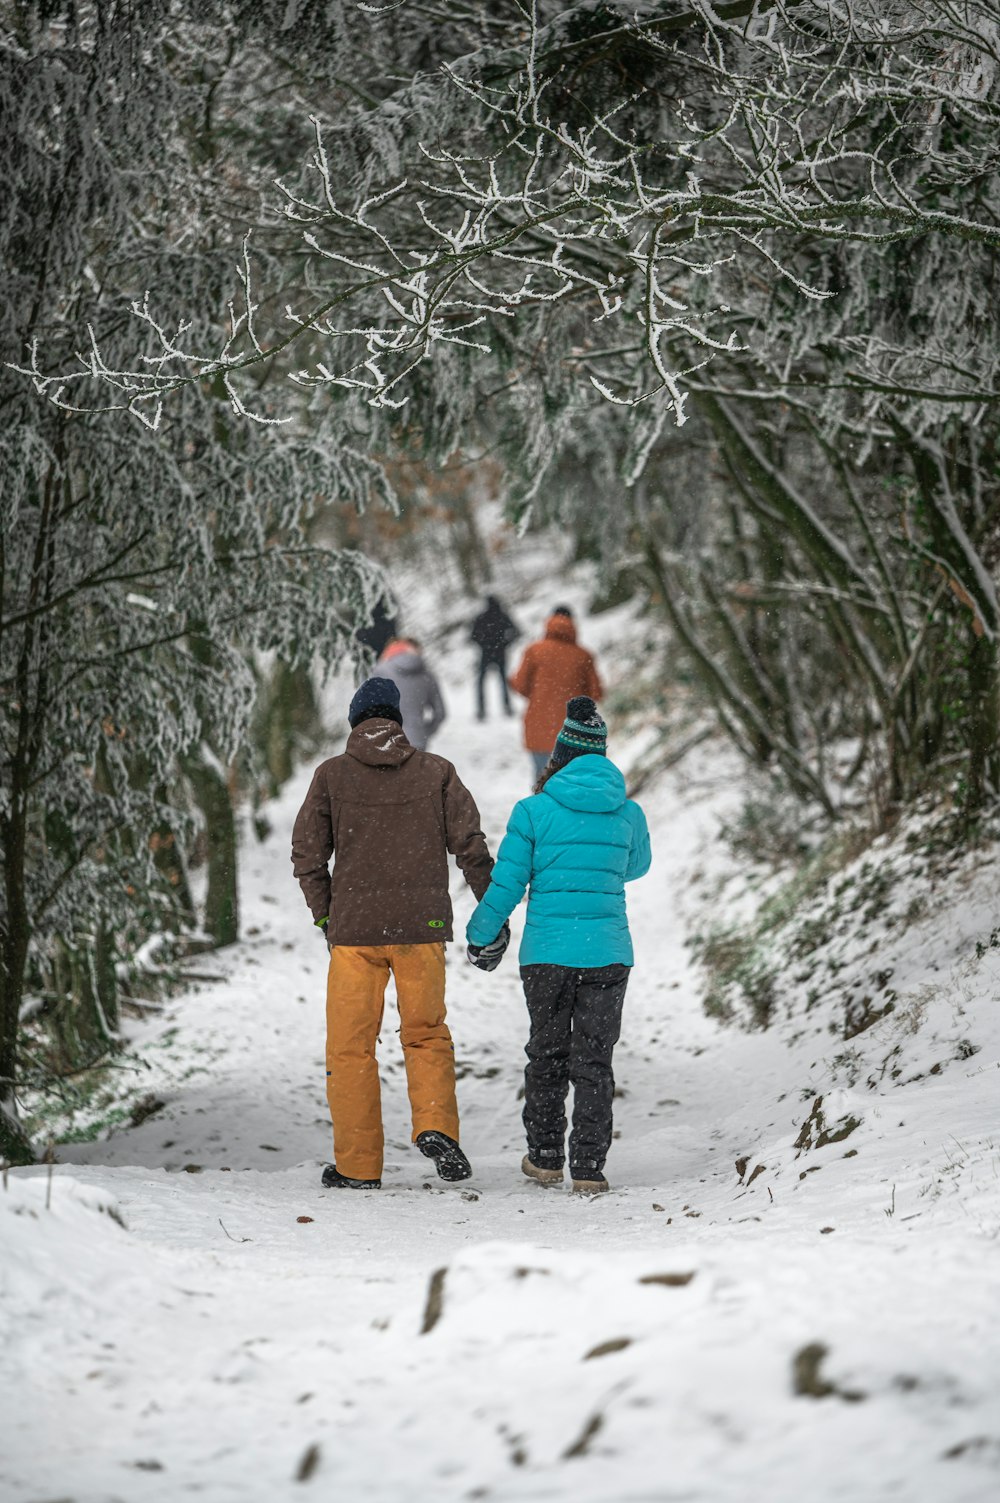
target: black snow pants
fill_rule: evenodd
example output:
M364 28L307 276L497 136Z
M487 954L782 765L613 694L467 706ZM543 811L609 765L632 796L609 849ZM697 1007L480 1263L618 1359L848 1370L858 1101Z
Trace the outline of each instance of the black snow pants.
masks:
M501 652L482 652L478 671L477 690L477 713L480 720L486 719L485 696L485 681L487 674L491 669L495 669L499 675L504 711L511 713L511 701L507 682L506 661L506 648Z
M566 1101L569 1084L574 1088L573 1122L569 1140L569 1166L575 1178L602 1171L611 1142L614 1083L611 1054L619 1037L623 1002L630 969L621 963L599 968L571 968L548 963L520 967L530 1021L530 1035L526 1050L524 1121L529 1159L541 1168L562 1168L565 1159Z

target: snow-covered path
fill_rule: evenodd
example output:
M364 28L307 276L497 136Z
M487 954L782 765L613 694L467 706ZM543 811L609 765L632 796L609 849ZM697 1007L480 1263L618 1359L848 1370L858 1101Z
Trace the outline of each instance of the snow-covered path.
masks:
M170 1503L189 1494L220 1503L316 1496L376 1503L469 1498L624 1503L669 1500L987 1500L1000 1489L1000 1355L999 1150L982 1136L998 1093L995 1054L922 1083L919 1096L867 1098L860 1130L800 1160L794 1145L814 1090L827 1090L826 1047L719 1029L702 1014L678 915L712 863L715 823L736 795L726 757L696 753L644 799L654 835L655 868L629 895L638 953L617 1060L617 1141L607 1168L615 1192L593 1202L532 1186L519 1175L523 1008L514 958L485 978L449 951L449 1010L459 1064L463 1139L476 1173L466 1185L444 1186L410 1145L404 1079L390 1007L382 1045L387 1157L381 1193L324 1193L317 1181L330 1149L322 1064L324 955L288 869L288 834L309 768L270 811L272 835L247 853L243 897L244 942L209 961L227 980L199 987L144 1028L141 1045L162 1109L104 1141L63 1146L50 1188L43 1169L12 1174L1 1207L0 1327L5 1389L0 1495L5 1503ZM479 801L492 845L529 778L516 721L473 722L455 656L448 658L452 717L434 748L454 760ZM612 615L589 638L609 647L619 624ZM459 930L472 905L455 883ZM101 1211L116 1206L127 1230Z

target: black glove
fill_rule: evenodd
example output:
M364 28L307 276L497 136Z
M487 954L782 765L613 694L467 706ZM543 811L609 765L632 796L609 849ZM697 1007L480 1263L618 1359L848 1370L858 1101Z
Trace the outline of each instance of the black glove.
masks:
M320 920L315 921L315 926L322 935L325 943L329 946L328 935L328 915Z
M510 930L509 923L505 922L500 933L494 941L484 946L476 946L470 943L467 947L467 957L470 963L482 970L488 972L495 970L501 961L510 941Z

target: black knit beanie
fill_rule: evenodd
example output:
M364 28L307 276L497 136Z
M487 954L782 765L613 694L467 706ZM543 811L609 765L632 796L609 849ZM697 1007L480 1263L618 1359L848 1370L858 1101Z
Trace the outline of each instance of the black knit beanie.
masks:
M373 676L363 683L352 698L348 712L349 723L353 729L364 721L373 718L388 718L402 725L402 718L399 707L400 701L399 689L392 680Z
M607 746L607 726L598 712L594 700L584 695L571 699L567 704L567 716L559 733L550 761L558 767L581 755L588 754L605 755Z

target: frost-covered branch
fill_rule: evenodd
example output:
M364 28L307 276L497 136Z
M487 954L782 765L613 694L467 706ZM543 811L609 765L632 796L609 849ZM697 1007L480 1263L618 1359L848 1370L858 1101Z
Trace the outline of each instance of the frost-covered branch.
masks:
M159 313L165 291L154 287L132 309L144 346L124 365L94 336L73 370L38 343L24 367L49 399L73 408L123 407L155 427L166 401L187 385L216 381L237 414L274 422L246 386L260 366L276 364L300 387L351 392L375 412L421 402L424 367L456 350L485 369L509 341L504 329L551 307L550 327L564 346L615 320L639 334L645 372L632 359L602 370L599 388L617 400L659 395L680 422L693 349L775 365L779 343L794 381L868 393L873 414L882 396L961 400L932 370L961 313L936 284L940 333L916 342L881 316L877 330L851 333L850 267L868 256L875 267L917 245L919 260L994 253L1000 242L997 17L988 0L896 2L803 0L689 6L664 17L657 6L609 7L607 25L594 28L592 7L537 2L522 20L503 15L478 23L465 11L439 40L440 65L377 96L370 88L349 99L336 126L314 117L315 145L302 180L279 182L285 226L297 232L307 291L279 305L261 283L244 242L225 335L215 346L185 318ZM859 357L848 374L808 358L810 333L829 330ZM430 21L404 4L379 22L387 47L408 45ZM995 369L978 360L969 374L968 395L996 391Z

